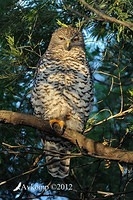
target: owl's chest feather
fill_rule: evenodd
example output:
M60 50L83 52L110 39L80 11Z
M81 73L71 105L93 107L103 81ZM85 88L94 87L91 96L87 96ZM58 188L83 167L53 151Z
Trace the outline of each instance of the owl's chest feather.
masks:
M85 60L84 59L83 63L75 61L74 59L67 57L63 61L58 60L54 60L49 63L49 61L45 58L43 58L43 60L40 64L37 75L37 80L40 81L49 83L53 84L52 83L59 86L63 85L66 86L70 85L76 82L81 82L86 80L89 75L89 70Z

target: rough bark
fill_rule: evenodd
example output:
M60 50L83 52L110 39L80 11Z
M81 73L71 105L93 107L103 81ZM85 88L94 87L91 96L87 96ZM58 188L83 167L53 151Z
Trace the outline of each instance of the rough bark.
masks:
M44 131L45 134L53 134L53 132L59 136L67 139L71 142L76 145L78 145L79 148L86 150L87 154L93 157L95 157L113 160L120 161L120 162L133 163L133 151L127 151L110 147L106 146L101 143L95 141L91 139L86 138L85 136L79 133L72 130L66 129L63 135L60 135L54 132L52 128L50 126L48 121L45 121L36 117L32 115L14 112L10 111L2 110L0 112L0 121L3 123L9 123L15 125L23 125L33 127L39 130Z

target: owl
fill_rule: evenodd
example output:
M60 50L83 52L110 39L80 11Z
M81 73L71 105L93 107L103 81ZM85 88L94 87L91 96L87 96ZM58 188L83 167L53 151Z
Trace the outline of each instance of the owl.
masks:
M87 64L85 53L83 38L82 34L80 30L69 25L70 26L58 28L52 35L52 38L46 51L39 61L37 69L33 87L31 100L34 111L34 113L36 116L45 120L49 120L51 127L63 133L66 128L82 133L83 133L86 123L88 119L91 106L93 98L92 87L92 81L91 77L90 68ZM70 157L71 149L72 147L69 141L54 134L52 135L46 136L44 143L45 152L46 158L46 162L49 173L54 177L64 178L69 175Z

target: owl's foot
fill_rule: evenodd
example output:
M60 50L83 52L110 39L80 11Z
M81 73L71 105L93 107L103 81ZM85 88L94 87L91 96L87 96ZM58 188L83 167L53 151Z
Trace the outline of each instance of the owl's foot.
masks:
M56 130L54 131L62 135L63 134L66 127L65 122L63 120L55 119L51 119L49 122L52 129Z

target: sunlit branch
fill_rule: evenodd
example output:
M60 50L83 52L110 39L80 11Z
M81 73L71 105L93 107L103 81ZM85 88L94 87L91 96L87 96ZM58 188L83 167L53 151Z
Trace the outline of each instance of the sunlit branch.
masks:
M125 151L118 149L117 149L103 145L102 143L96 142L94 140L86 138L85 136L79 133L69 129L66 129L63 135L58 134L53 131L50 126L48 121L46 121L39 119L36 117L35 116L26 114L18 113L10 111L1 110L0 113L0 121L4 123L9 123L15 125L23 125L33 127L39 130L43 131L44 134L54 134L59 136L57 137L62 137L67 139L68 140L72 143L76 145L78 144L78 146L81 150L82 149L86 150L86 155L92 156L93 157L107 159L121 161L129 163L133 163L133 151ZM127 110L110 117L97 123L96 125L103 123L103 122L113 118L121 117L133 111L133 108L131 108Z
M84 1L86 0L79 0L79 2L83 5L89 10L93 12L98 16L99 16L106 21L109 21L110 22L119 24L129 28L129 29L133 30L133 23L125 21L122 21L117 19L113 17L111 17L105 14L94 8L86 2Z
M103 124L103 123L115 118L119 118L125 116L125 115L133 112L133 108L132 107L124 111L118 113L114 115L110 115L109 117L102 120L96 123L86 130L85 129L85 133L89 132L91 130L95 127L101 124Z

